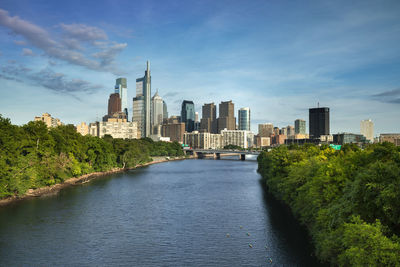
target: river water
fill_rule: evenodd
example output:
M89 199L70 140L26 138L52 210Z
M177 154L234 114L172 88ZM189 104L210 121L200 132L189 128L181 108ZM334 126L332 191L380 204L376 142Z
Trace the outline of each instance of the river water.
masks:
M123 173L103 177L82 185L66 188L56 195L21 201L5 207L0 207L0 266L268 266L317 266L306 232L293 218L287 209L267 194L256 170L258 164L254 161L224 160L186 160L157 164Z

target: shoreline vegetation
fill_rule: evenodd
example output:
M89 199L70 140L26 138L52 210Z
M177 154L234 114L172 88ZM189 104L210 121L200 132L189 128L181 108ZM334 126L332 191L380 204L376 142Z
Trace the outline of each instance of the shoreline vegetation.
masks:
M111 170L107 171L99 172L95 172L83 175L76 177L69 178L61 183L35 189L28 189L24 195L20 196L15 195L6 198L0 199L0 207L27 199L39 197L56 194L61 190L68 187L76 185L80 185L91 181L101 177L117 173L125 172L131 170L155 164L160 163L188 159L192 159L194 156L182 156L180 157L156 157L151 161L146 163L140 164L134 167L128 168L115 168Z
M133 139L114 139L108 135L101 138L88 135L84 136L76 132L74 125L63 125L53 128L49 128L41 121L30 122L21 126L11 124L10 120L0 115L0 206L24 198L34 197L58 191L64 187L84 182L93 178L112 173L124 171L164 161L184 158L184 152L179 142L154 142L151 138Z
M330 264L334 266L400 266L400 148L390 143L368 145L363 151L355 145L344 145L341 151L336 151L326 145L320 146L311 145L297 146L281 146L273 149L269 152L263 151L258 158L258 170L268 190L279 200L288 205L297 219L307 228L315 248L315 253L321 262Z

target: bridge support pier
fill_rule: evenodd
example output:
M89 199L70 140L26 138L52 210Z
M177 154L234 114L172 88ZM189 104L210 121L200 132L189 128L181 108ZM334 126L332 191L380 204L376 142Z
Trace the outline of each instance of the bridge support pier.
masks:
M215 159L219 159L217 160L221 159L221 157L220 153L215 153Z
M245 160L246 156L245 154L240 154L240 160L244 161Z

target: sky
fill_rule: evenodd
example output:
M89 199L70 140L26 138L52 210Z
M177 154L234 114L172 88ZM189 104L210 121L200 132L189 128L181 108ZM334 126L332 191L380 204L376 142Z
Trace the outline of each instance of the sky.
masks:
M156 92L167 102L169 115L179 115L182 101L193 100L201 119L201 106L206 103L232 100L235 105L235 117L239 108L248 106L251 110L251 130L257 133L258 123L271 123L279 127L293 125L296 118L305 119L308 127L308 109L318 105L330 108L330 123L331 133L345 132L360 133L360 120L371 119L375 124L375 135L381 133L400 132L400 1L366 1L278 1L260 0L226 1L222 0L182 1L166 0L128 1L98 0L94 1L2 0L0 4L0 114L16 124L21 125L46 112L66 123L94 122L106 114L109 95L114 92L115 78L127 77L130 112L131 117L132 99L135 95L135 80L144 75L147 59L151 63L152 95Z

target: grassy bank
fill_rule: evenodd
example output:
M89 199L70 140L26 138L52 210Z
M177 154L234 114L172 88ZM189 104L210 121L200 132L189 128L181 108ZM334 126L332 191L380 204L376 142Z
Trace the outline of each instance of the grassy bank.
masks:
M30 122L22 126L12 125L9 119L3 118L0 114L0 199L16 196L22 196L30 189L36 189L63 183L67 179L97 172L106 172L118 168L126 169L151 162L153 157L160 156L167 156L172 157L183 156L183 151L179 143L155 142L148 138L127 140L119 139L114 139L109 136L104 138L99 138L91 136L83 136L77 133L73 125L61 126L54 128L48 129L43 122Z
M341 151L336 151L326 146L321 147L310 145L299 147L291 147L281 146L268 152L262 152L258 158L259 170L269 190L274 196L288 205L299 221L307 227L314 243L317 257L322 261L341 266L400 266L400 148L388 143L371 145L364 150L348 145L343 147Z

